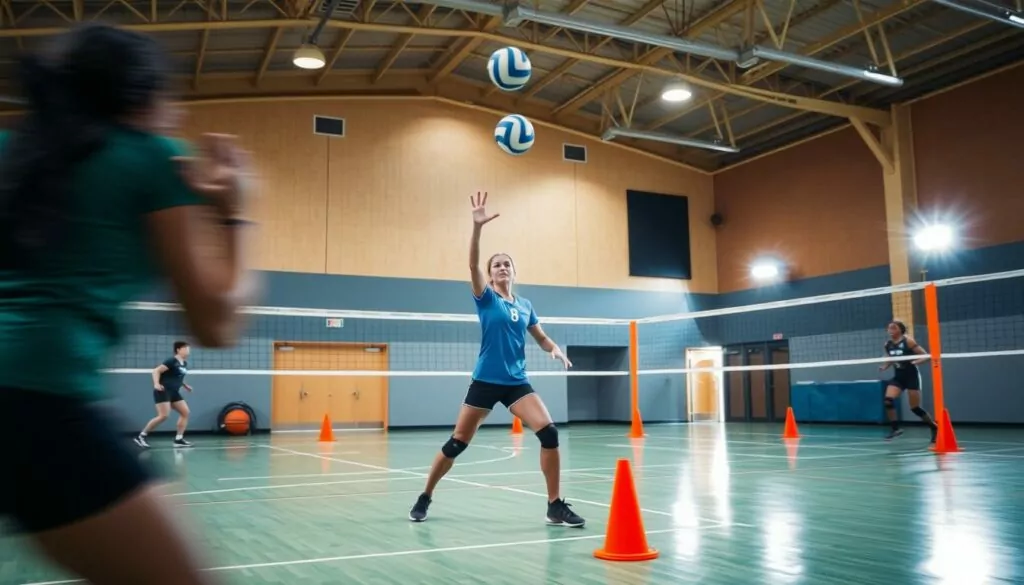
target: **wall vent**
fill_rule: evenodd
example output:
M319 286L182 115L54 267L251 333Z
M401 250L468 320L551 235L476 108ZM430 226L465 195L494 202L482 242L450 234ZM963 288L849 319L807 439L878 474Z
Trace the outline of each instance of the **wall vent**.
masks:
M335 137L345 137L345 119L315 115L314 118L314 134Z
M571 162L583 163L587 163L587 152L585 146L568 144L569 143L563 143L563 160Z
M360 0L340 0L334 10L331 16L348 16L353 14L360 3ZM317 12L321 14L326 12L331 3L331 0L322 0L318 3Z

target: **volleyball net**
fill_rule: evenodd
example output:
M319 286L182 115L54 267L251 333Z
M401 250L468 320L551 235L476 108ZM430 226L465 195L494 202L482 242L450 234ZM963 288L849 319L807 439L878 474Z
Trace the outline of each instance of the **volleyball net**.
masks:
M1024 271L1012 271L761 303L722 306L736 295L680 296L680 313L626 319L552 317L541 314L540 323L575 364L568 371L527 338L527 365L533 386L544 395L565 396L566 405L548 405L557 412L568 408L567 419L607 421L776 420L813 385L876 384L892 375L878 371L883 362L918 360L920 355L884 356L887 323L899 318L934 360L919 367L936 410L943 409L942 360L971 359L970 367L950 366L948 381L967 384L978 368L1000 368L997 358L1014 359L1024 355ZM449 424L469 382L479 353L480 329L476 315L267 307L245 307L245 332L235 347L216 350L194 347L189 362L189 380L224 404L260 392L273 394L274 420L299 425L341 408L334 418L352 418L356 425L421 426ZM108 372L117 387L149 386L151 370L171 356L173 341L190 339L181 308L177 304L137 303L127 306L124 342L110 359ZM880 395L872 405L881 416Z

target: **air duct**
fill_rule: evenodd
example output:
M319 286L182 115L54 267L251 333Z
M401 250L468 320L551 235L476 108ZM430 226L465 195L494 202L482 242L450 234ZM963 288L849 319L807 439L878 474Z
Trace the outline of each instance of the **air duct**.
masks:
M946 7L974 15L983 18L1024 29L1024 13L1017 13L1009 11L1002 7L997 8L993 6L991 11L968 6L952 0L932 0L935 2Z
M505 7L504 18L506 26L515 26L525 20L582 32L607 36L618 39L656 46L694 55L734 62L739 59L739 51L701 42L665 35L650 33L618 25L593 22L567 15L542 12L521 5L517 2L511 2Z
M505 26L516 26L525 20L571 30L605 36L668 49L679 52L736 63L742 67L750 67L757 63L759 58L799 65L841 75L898 87L904 83L901 79L869 70L828 62L778 50L756 46L742 52L713 44L661 34L657 34L614 24L596 22L562 14L539 11L521 4L519 0L510 0L502 5L476 0L419 0L423 3L491 15L502 15ZM935 0L943 3L950 0Z
M692 139L654 131L641 131L617 127L613 127L606 130L602 137L602 141L610 141L619 136L645 140L649 140L727 153L736 153L740 152L739 148L719 143Z
M792 64L808 68L883 84L890 86L898 87L903 85L903 79L874 71L821 60L759 46L755 46L743 52L740 61L746 63L759 59L764 59Z

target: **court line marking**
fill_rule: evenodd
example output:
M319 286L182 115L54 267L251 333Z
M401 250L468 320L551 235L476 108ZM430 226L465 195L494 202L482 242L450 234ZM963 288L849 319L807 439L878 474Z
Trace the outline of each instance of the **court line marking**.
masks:
M175 503L176 506L198 506L271 502L277 502L293 500L326 499L366 496L374 497L401 494L420 494L422 489L396 490L351 492L300 496L291 496L212 501ZM611 480L603 477L602 479L591 479L579 480L565 479L560 483L574 485L604 483ZM450 486L445 491L466 491L484 489L470 486ZM648 479L669 478L678 477L675 475L667 475L663 476L647 476ZM536 481L525 484L513 484L508 487L517 487L535 485Z
M878 441L867 441L832 445L806 444L800 446L806 448L843 450L869 452L876 452L878 451L851 446L853 445L871 445L878 446L886 443L880 438ZM744 445L777 446L785 444L780 436L778 441L754 441L732 440L725 438L724 441L727 445ZM716 437L708 437L702 442L705 444L717 444L723 440ZM697 446L703 446L701 440L696 440L693 438L679 437L689 443L697 443ZM646 437L650 439L664 441L672 440L675 437Z
M498 486L469 481L455 478L445 478L451 482L515 493L547 498L547 494L516 488ZM358 466L385 471L389 471L414 475L421 478L426 478L428 474L399 470L391 470L385 467L345 460L331 458L327 458L333 460ZM610 504L576 498L572 498L574 501L603 508L610 508ZM676 517L673 513L656 510L641 508L641 511L651 514L672 517ZM292 451L279 447L267 446L271 449L287 451ZM306 453L305 455L316 458L326 458L318 455ZM735 523L736 526L753 527L753 525ZM707 519L698 517L694 519L707 521ZM297 451L291 452L302 453Z
M494 543L468 545L371 553L282 561L223 566L203 569L208 572L216 572L246 570L338 562L357 560L467 551L535 545L601 539L605 538L605 534L591 534L589 535ZM689 530L705 530L730 527L737 524L718 523L709 525L650 530L644 531L648 535L654 535L681 532ZM81 579L23 583L23 585L60 585L86 582Z
M1002 441L963 440L958 440L958 443L992 444L997 445L1007 445L1024 447L1024 443L1020 442ZM800 438L835 439L843 438L834 435L812 434L805 434ZM778 436L778 434L758 432L750 432L744 431L746 434L762 436ZM871 439L871 437L860 435L851 435L847 438L856 439Z
M221 478L217 478L217 481L235 481L311 477L326 477L360 475L368 475L382 473L389 473L382 471L367 471L365 472L346 472L311 474L289 474L269 476L235 477ZM519 448L510 447L496 449L507 453L506 456L476 461L459 462L461 467L474 466L510 460L518 456L520 452ZM429 469L430 465L405 468L406 470ZM341 455L353 453L357 454L360 452L339 452L330 454L335 455ZM297 456L293 453L279 453L283 456ZM271 456L276 455L272 452Z
M855 453L832 455L808 456L803 456L793 455L793 459L805 461L809 460L863 457L871 455L885 455L891 453L888 451L866 451L862 453ZM644 446L644 449L661 450L675 452L683 454L715 455L718 452L712 451L699 451L686 448ZM769 459L790 459L790 455L779 455L759 454L730 452L723 449L722 454L728 456L747 457ZM616 448L623 448L632 449L633 445L617 444L606 444L605 447Z
M421 490L398 490L321 494L302 496L292 496L197 502L187 502L175 504L181 506L195 506L229 504L256 503L262 502L313 499L329 499L345 497L374 496L414 493L418 494ZM804 469L795 469L783 468L750 470L731 472L729 476L742 475L764 475L785 473L802 477L804 473L822 470L843 470L869 468L878 468L879 462L867 464L821 466ZM526 471L502 472L468 475L474 477L482 475L495 476L521 475L539 473L540 469ZM634 471L666 467L681 467L676 463L633 466ZM562 483L577 485L601 483L613 480L613 478L598 480L566 480ZM660 475L649 475L643 474L642 479L665 479L678 478L678 474ZM463 491L486 488L474 486L465 487L449 487L448 490ZM615 471L615 468L607 467L605 468L583 468L589 470ZM580 475L580 469L562 471L566 473L572 472ZM533 485L532 481L530 484L518 484L506 487L518 487L522 485ZM887 462L882 462L882 467L886 466ZM446 481L452 476L445 476Z

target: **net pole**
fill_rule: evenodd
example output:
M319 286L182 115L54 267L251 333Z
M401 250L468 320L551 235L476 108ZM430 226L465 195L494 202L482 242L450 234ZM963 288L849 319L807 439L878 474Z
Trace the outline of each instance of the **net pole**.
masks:
M944 405L941 348L941 336L938 312L937 289L933 282L925 287L925 302L929 349L932 374L932 382L935 412L938 417L944 417ZM940 418L940 428L942 423Z
M637 321L631 320L629 326L630 335L629 348L629 366L631 398L631 423L629 437L634 439L639 438L643 438L644 434L642 424L639 405L639 378L638 374L639 366L639 356L638 325Z
M935 283L929 283L925 289L925 305L928 330L930 359L933 377L934 406L937 418L938 432L932 450L937 453L951 453L960 451L948 412L944 404L940 320L939 322L937 290Z

